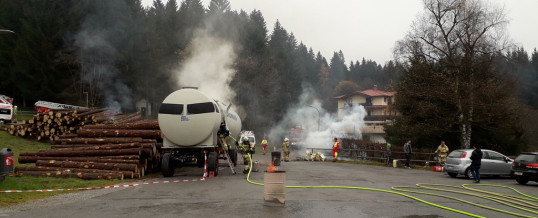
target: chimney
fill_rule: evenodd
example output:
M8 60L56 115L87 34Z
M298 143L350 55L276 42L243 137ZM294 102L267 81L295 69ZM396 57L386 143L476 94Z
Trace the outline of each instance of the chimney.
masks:
M379 90L377 88L377 85L374 85L373 90L375 91Z

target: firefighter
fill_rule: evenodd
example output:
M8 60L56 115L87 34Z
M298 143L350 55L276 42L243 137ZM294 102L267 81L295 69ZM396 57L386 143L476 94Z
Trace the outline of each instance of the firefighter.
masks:
M285 138L284 142L282 144L283 157L282 160L286 162L289 162L289 139L287 138Z
M332 149L333 162L336 162L337 160L338 151L340 144L337 139L338 138L334 138L334 141Z
M448 154L449 150L448 146L446 145L444 141L441 141L441 145L439 145L436 151L434 152L438 154L438 158L439 164L444 166L444 165L446 162L446 158Z
M249 164L249 160L248 155L251 154L250 146L250 142L249 142L248 138L244 137L243 139L242 137L241 143L243 146L243 153L242 153L244 161L244 165L245 165L243 173L246 174L248 173L250 167Z
M267 141L264 136L263 138L262 136L262 141L261 142L263 149L263 153L265 156L266 153Z
M385 153L387 161L386 159L386 166L390 166L391 164L391 145L392 144L388 143L386 145L386 153Z

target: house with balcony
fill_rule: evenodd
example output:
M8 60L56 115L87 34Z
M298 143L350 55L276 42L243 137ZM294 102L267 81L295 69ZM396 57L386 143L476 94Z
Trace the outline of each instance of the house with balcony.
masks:
M397 114L397 112L391 108L395 100L395 96L396 92L392 92L379 90L375 84L372 89L363 90L340 96L334 97L337 101L338 112L337 113L339 118L342 119L345 115L349 114L353 105L359 105L363 106L366 112L364 120L364 124L354 129L359 129L363 137L369 139L374 142L385 143L383 125L392 123L392 121Z

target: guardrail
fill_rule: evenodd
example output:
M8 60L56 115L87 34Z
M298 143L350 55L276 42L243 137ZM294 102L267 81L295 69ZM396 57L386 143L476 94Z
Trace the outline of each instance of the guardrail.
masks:
M352 160L373 161L384 163L387 161L386 153L385 149L368 148L364 147L353 149L339 149L338 157L342 157L347 158ZM416 159L410 159L411 164L424 165L431 165L437 163L435 159L436 155L435 153L427 152L413 152L410 158L418 158ZM405 160L405 153L398 151L391 151L391 160ZM331 155L333 149L315 148L305 148L313 153L320 151L326 155Z

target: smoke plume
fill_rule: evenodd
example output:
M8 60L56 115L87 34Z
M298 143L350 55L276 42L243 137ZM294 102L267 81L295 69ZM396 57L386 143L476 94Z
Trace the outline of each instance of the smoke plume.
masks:
M201 91L215 99L228 103L232 102L236 94L229 85L235 73L232 66L236 57L233 47L233 43L223 39L210 36L203 31L199 31L197 35L193 40L191 44L192 54L182 65L177 74L177 79L179 88L184 87L197 87Z
M268 138L275 142L271 143L277 146L283 139L292 137L290 133L291 128L299 127L305 130L304 141L296 145L299 151L303 151L307 148L313 148L330 149L334 138L357 138L361 139L362 135L360 130L364 125L364 118L367 114L363 106L359 105L354 105L347 110L341 112L342 116L339 118L337 114L331 114L322 108L320 101L314 97L316 92L309 87L303 87L303 91L299 99L299 103L289 108L281 121L269 131Z
M122 30L126 24L112 15L118 13L125 13L116 11L114 12L108 10L125 10L128 8L122 1L107 1L101 10L97 10L87 16L81 26L81 30L75 35L75 44L79 49L78 57L82 68L80 77L84 84L81 90L89 93L90 102L95 103L101 96L105 107L114 110L119 111L126 108L132 108L132 89L126 85L119 75L119 71L115 66L119 55L117 49L125 39L125 34L120 34L115 31Z

